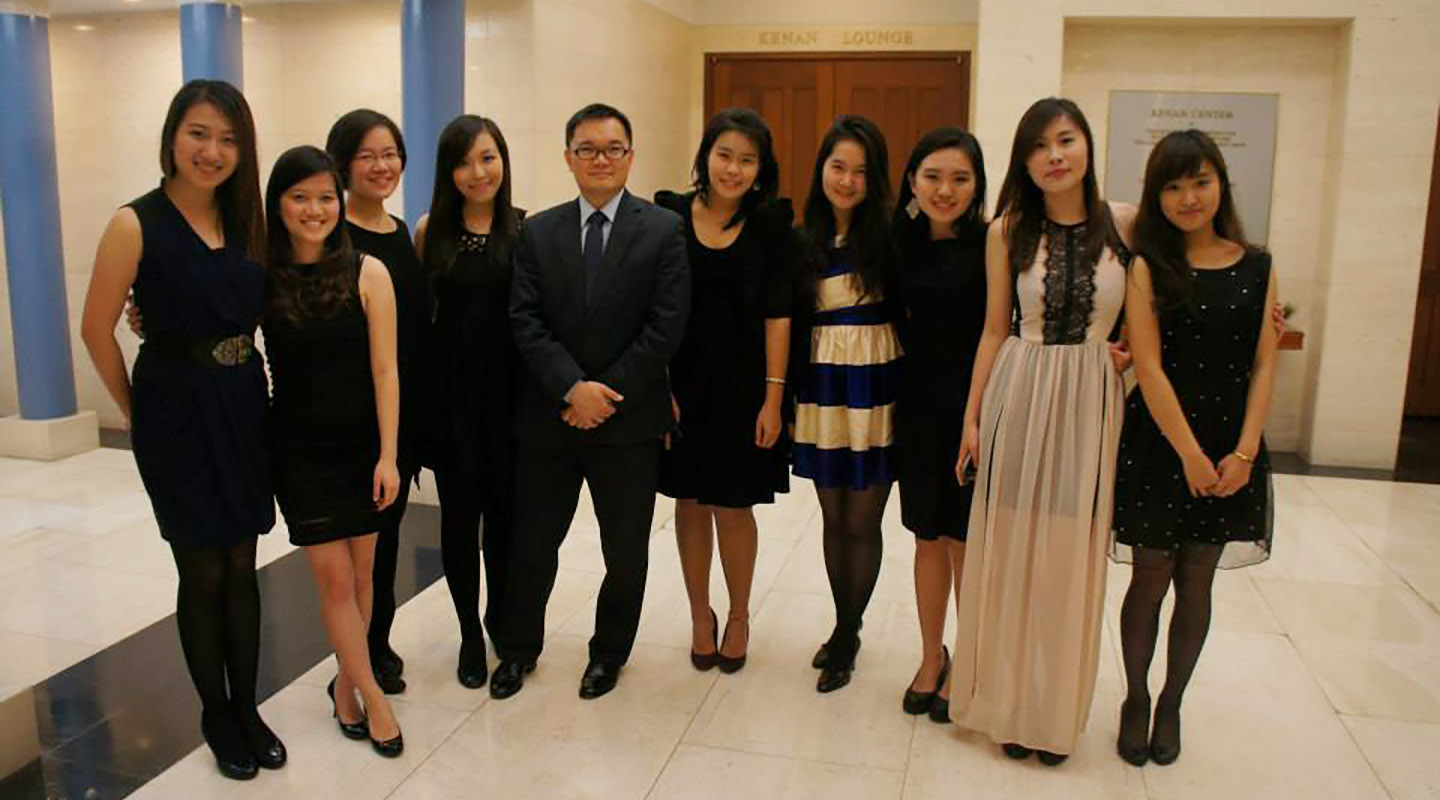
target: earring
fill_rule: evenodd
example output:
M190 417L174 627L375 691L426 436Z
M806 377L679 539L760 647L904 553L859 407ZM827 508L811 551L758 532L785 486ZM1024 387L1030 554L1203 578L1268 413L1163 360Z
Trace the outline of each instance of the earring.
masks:
M757 182L752 185L751 192L760 192L762 187L758 182Z
M918 198L912 197L905 208L906 213L912 220L917 218L920 213L920 207L918 202Z

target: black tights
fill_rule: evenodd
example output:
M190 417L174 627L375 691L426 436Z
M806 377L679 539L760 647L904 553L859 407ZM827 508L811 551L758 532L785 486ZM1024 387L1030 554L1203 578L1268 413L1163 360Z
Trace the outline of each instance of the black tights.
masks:
M823 545L825 564L836 612L836 625L826 648L833 663L847 663L854 658L856 641L864 613L878 579L883 553L881 522L891 486L886 483L861 490L817 488L823 522Z
M259 719L256 696L260 632L260 601L256 570L256 539L230 547L184 548L171 547L179 577L176 618L185 659L207 718L234 718L246 736L261 742L272 735Z
M504 577L514 525L510 500L511 488L494 486L484 493L458 477L437 471L435 475L440 503L442 565L459 623L462 640L484 646L484 624L493 627L503 622L502 593L505 583ZM483 626L479 610L481 579L481 519L484 523L484 562L487 596Z
M1195 668L1208 632L1211 616L1213 578L1223 545L1185 544L1176 551L1135 547L1131 582L1121 609L1122 652L1128 687L1126 707L1122 715L1122 737L1138 745L1144 738L1138 735L1148 718L1150 699L1147 679L1158 637L1161 605L1172 581L1175 587L1175 601L1169 628L1166 678L1157 702L1155 737L1167 746L1178 738L1178 711L1183 695ZM1161 724L1173 720L1174 726Z
M407 505L413 473L401 474L401 486L394 508L390 511L389 522L378 533L373 569L373 597L371 621L367 633L367 638L372 664L377 662L377 656L388 655L391 651L389 639L396 611L395 581L397 570L400 526Z

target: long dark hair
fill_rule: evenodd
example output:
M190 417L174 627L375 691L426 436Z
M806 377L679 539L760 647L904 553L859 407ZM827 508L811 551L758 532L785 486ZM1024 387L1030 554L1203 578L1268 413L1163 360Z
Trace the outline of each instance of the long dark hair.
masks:
M884 290L890 262L890 236L889 223L892 195L889 179L887 147L883 135L875 124L866 117L855 115L841 115L822 138L814 165L800 233L806 251L805 266L812 284L818 271L826 261L826 249L831 246L836 235L836 223L833 209L823 192L823 176L826 162L841 141L854 141L865 153L866 192L864 198L854 211L846 239L858 260L854 271L860 291L866 296Z
M363 139L374 129L382 126L388 129L394 139L403 171L407 163L407 153L400 128L389 116L369 108L362 108L348 112L337 120L328 133L325 149L334 160L343 181L343 185L347 190L352 165Z
M453 173L463 162L479 135L485 133L491 136L501 157L504 173L501 184L495 195L491 229L485 249L485 258L490 264L505 263L513 251L519 236L519 218L512 204L512 173L508 147L499 126L491 119L465 113L457 117L444 127L438 141L432 198L424 241L423 264L432 276L449 271L459 250L459 237L464 228L463 212L464 198L454 183Z
M340 175L333 159L324 151L308 144L292 148L281 155L272 168L265 195L265 210L270 222L267 247L267 311L297 322L304 319L329 317L338 311L351 297L356 285L356 257L344 223L344 191ZM314 289L301 290L302 278L297 271L284 268L295 264L290 234L283 222L280 207L283 195L298 183L319 174L332 176L340 206L340 216L332 232L325 239L320 260L314 265L318 276Z
M185 84L173 97L166 114L160 139L159 162L166 179L174 177L177 171L173 153L174 141L185 114L194 106L201 103L210 103L226 118L234 132L239 155L234 173L215 190L227 241L236 236L247 258L257 259L265 252L266 234L259 185L255 127L251 111L242 93L231 84L220 80L197 79Z
M727 229L738 224L762 205L773 200L778 195L779 167L775 156L771 131L763 119L753 110L742 108L732 108L717 112L706 125L692 168L693 186L703 202L709 202L710 179L708 163L710 154L719 137L728 132L736 132L746 137L758 151L759 162L757 174L751 191L747 191L735 213L725 225Z
M908 208L915 196L911 185L923 161L934 152L951 149L961 150L971 163L974 180L974 195L968 208L952 225L958 237L983 236L986 224L985 211L986 178L983 155L979 142L972 134L958 127L947 126L935 129L924 135L912 150L901 179L892 224L892 235L902 260L911 258L930 237L929 220L922 211L911 218Z
M1094 169L1094 142L1090 127L1083 113L1072 100L1050 97L1036 101L1024 114L1017 127L1008 168L1000 193L996 211L997 217L1007 216L1006 231L1010 264L1014 275L1027 270L1036 255L1046 214L1043 190L1030 178L1027 162L1048 126L1058 118L1068 118L1079 128L1086 141L1087 165L1082 181L1082 191L1087 213L1087 227L1082 260L1091 263L1098 261L1105 247L1118 248L1124 245L1114 233L1108 207L1100 196Z
M1195 129L1171 132L1159 141L1148 156L1140 205L1135 222L1134 236L1135 248L1145 258L1151 273L1158 308L1170 308L1186 304L1192 295L1193 271L1188 260L1185 235L1166 218L1161 203L1161 195L1167 185L1177 179L1196 176L1207 164L1211 166L1220 184L1220 204L1211 223L1217 236L1251 249L1246 241L1233 197L1232 186L1221 150L1207 134Z

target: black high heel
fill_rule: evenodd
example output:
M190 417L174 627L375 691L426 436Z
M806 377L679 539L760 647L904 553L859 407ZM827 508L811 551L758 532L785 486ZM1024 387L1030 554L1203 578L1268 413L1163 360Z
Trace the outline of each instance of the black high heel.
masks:
M942 644L942 664L934 690L923 692L907 687L902 700L902 709L906 714L918 716L927 713L934 707L934 703L947 679L950 666L950 658L947 647Z
M826 652L825 664L818 679L816 688L818 693L829 693L844 687L850 683L860 647L860 640L857 636L849 657L843 663L839 662L839 655L832 649L828 645L822 648Z
M403 754L404 748L403 733L399 733L393 738L386 740L380 740L370 737L367 730L366 737L369 738L373 749L378 754L387 758L396 758Z
M735 657L726 656L720 652L717 644L717 654L718 658L717 665L720 671L725 674L733 674L745 666L748 653L748 637L749 633L748 622L748 617L741 619L727 619L727 635L730 622L738 622L746 627L746 644L747 652ZM726 637L722 636L721 641Z
M1148 703L1143 706L1128 699L1121 703L1120 720L1116 743L1117 753L1122 760L1136 767L1143 767L1148 760L1150 751L1147 726L1150 718ZM1141 734L1137 743L1133 735L1138 727Z
M1149 758L1158 765L1166 766L1175 762L1181 753L1180 728L1180 710L1178 706L1167 705L1163 700L1156 705L1149 748ZM1162 730L1173 716L1174 743L1161 741ZM1162 714L1165 718L1162 722Z
M459 651L457 670L457 678L460 684L468 689L479 689L485 685L489 676L485 644L483 636L479 641L463 640Z
M692 648L690 655L690 659L695 669L701 671L707 671L717 666L720 662L718 638L718 619L713 609L709 609L712 620L712 639L714 643L714 652L707 654L698 653Z
M218 770L222 775L233 780L251 780L258 774L259 765L245 744L244 739L233 718L219 711L202 711L201 722L202 736L215 757Z
M1008 757L1015 760L1022 760L1027 758L1036 751L1017 743L1005 743L1001 745L1003 753Z
M288 760L288 753L283 743L278 737L265 723L253 706L245 709L233 708L240 730L251 753L260 768L273 770L282 768Z
M332 716L336 719L339 729L346 738L353 740L363 740L369 738L367 717L363 715L359 722L349 723L338 717L338 704L335 699L337 678L333 678L327 687L327 692L332 702Z

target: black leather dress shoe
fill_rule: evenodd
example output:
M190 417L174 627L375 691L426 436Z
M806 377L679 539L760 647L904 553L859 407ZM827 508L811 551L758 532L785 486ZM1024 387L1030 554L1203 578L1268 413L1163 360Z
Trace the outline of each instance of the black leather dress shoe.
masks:
M502 660L488 682L491 697L495 699L505 699L517 693L523 688L524 676L532 672L536 668L534 663L524 663L517 661Z
M597 661L591 661L587 666L582 679L579 690L579 696L583 699L594 699L602 696L614 689L617 684L621 669L619 665L611 665Z
M264 722L255 707L232 709L243 735L248 749L260 768L273 770L282 768L288 760L288 755L284 744Z
M488 667L485 650L485 645L483 639L478 642L462 641L459 653L457 672L457 678L461 685L469 689L478 689L484 686L488 678Z
M812 659L812 667L816 669L825 669L829 661L829 643L827 642L821 645ZM857 655L861 645L861 640L857 635L856 639L855 650Z

